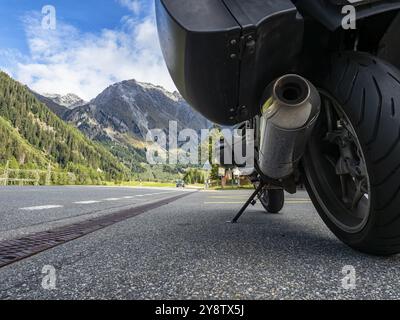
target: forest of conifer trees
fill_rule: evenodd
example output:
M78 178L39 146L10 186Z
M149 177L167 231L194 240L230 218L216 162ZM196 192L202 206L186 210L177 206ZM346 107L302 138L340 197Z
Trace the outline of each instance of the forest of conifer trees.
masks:
M4 167L8 160L11 167L25 169L46 169L49 163L53 166L54 172L75 174L80 180L73 183L86 184L99 184L105 181L121 181L129 179L131 174L129 169L118 161L111 153L98 143L89 140L80 131L64 122L53 113L43 104L39 102L27 88L14 80L4 73L0 71L0 167Z

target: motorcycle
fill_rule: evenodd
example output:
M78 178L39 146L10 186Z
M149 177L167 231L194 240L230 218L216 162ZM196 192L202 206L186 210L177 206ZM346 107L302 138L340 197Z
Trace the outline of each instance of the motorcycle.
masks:
M268 212L279 213L284 205L284 190L294 194L300 185L304 184L319 214L332 232L347 245L362 252L377 255L390 255L400 253L400 41L398 34L400 27L400 1L388 0L345 1L341 0L156 0L157 23L160 41L166 63L177 88L190 105L211 121L223 125L252 129L255 133L255 165L249 177L256 187L256 191L234 221L242 214L246 207L258 197Z

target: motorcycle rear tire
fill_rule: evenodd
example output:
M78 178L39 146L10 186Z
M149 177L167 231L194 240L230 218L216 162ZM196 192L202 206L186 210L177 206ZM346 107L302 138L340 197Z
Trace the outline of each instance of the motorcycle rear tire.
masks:
M260 201L263 206L267 212L267 213L276 214L280 213L284 205L284 191L280 189L271 189L269 190L265 190L261 196Z
M365 253L376 255L391 255L400 253L400 71L395 67L367 53L353 52L343 52L331 56L328 73L310 80L316 85L335 99L343 112L351 124L362 151L369 181L369 193L364 195L369 204L365 212L366 218L363 224L352 229L343 221L351 221L353 217L345 219L346 208L342 203L344 191L342 190L342 196L335 196L335 168L331 174L324 170L324 165L328 166L320 155L324 152L331 152L328 147L323 151L324 142L316 126L303 161L303 167L305 171L307 189L318 212L331 231L341 240L352 248ZM320 113L323 118L324 109Z

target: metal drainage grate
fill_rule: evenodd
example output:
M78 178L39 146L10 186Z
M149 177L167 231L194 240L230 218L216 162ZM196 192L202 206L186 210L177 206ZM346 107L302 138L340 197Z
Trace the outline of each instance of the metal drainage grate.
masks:
M129 209L103 216L95 218L74 224L61 227L48 231L36 233L25 237L13 240L9 240L0 242L0 268L18 261L29 257L49 249L89 234L130 218L137 216L148 211L158 208L182 198L191 193L185 194Z

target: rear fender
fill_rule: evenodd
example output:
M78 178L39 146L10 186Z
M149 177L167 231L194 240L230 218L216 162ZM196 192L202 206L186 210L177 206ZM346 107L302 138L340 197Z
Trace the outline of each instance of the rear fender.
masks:
M379 45L378 57L382 59L387 61L395 66L400 69L400 40L398 34L399 29L400 31L400 13L398 13L382 38Z
M331 31L335 31L342 26L342 22L345 15L341 12L344 5L354 5L356 9L356 19L359 20L391 11L398 10L400 9L400 0L369 0L357 2L346 0L296 0L295 3L301 13L311 16L322 24Z

